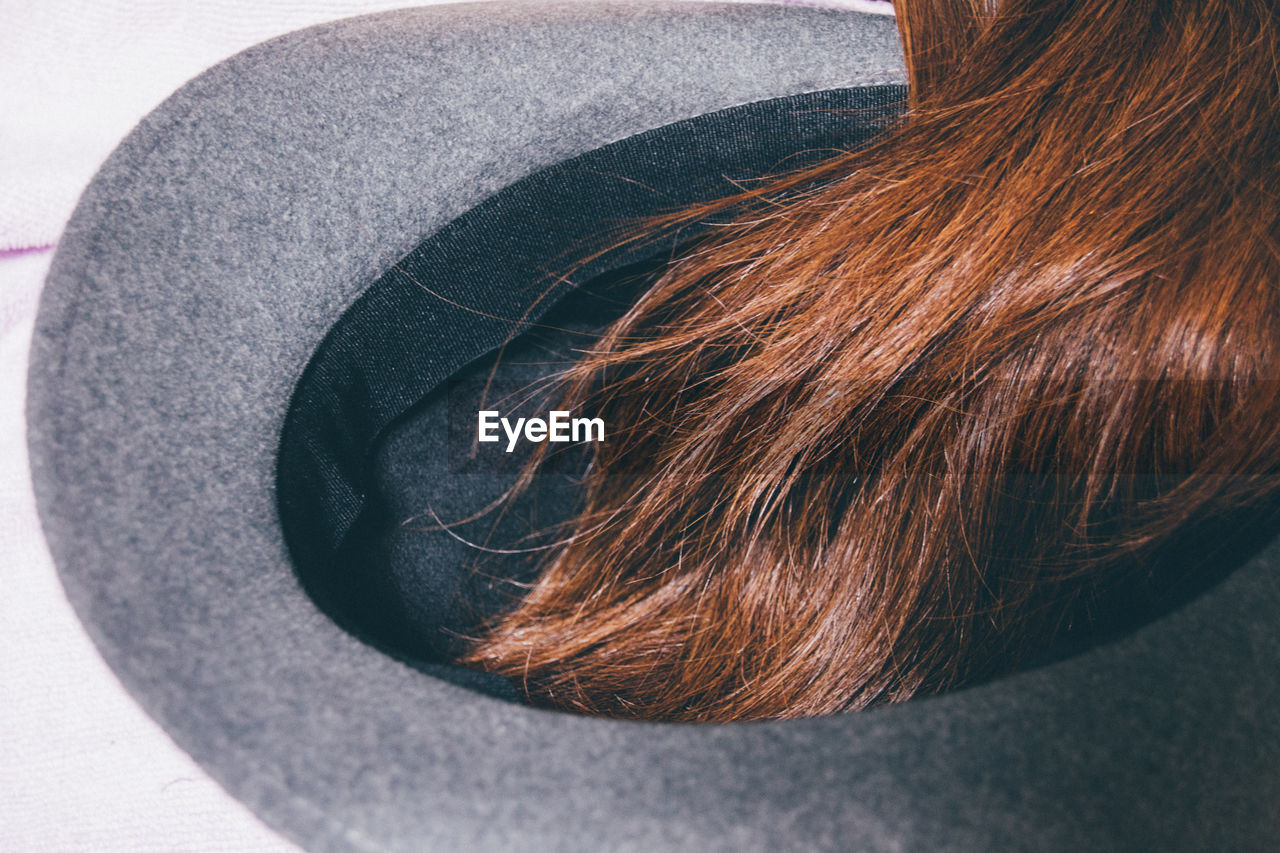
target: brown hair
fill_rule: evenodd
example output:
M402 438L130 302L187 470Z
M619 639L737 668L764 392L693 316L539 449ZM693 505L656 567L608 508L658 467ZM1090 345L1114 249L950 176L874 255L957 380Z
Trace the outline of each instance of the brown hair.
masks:
M512 677L536 704L620 717L712 721L817 715L896 701L998 674L1050 646L1066 629L1172 581L1148 572L1168 555L1207 555L1206 524L1265 504L1280 468L1280 391L1274 362L1280 335L1280 143L1277 10L1269 0L1005 0L898 0L897 9L912 88L907 120L884 141L683 216L702 217L738 205L735 220L675 262L568 374L564 408L590 409L610 425L585 481L585 505L525 598L491 624L462 662Z

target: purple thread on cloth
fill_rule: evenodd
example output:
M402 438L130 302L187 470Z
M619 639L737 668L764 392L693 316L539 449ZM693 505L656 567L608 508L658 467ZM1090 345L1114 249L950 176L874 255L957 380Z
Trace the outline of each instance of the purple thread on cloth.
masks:
M47 244L45 245L33 246L8 249L0 249L0 261L35 253L43 252L53 249L55 244Z

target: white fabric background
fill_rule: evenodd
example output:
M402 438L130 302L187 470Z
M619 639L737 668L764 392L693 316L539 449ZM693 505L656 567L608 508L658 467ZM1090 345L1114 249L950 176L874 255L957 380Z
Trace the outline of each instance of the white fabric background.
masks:
M135 123L181 83L223 58L270 37L322 21L408 5L402 0L201 0L0 0L0 568L6 580L0 602L0 851L291 851L297 848L275 835L210 779L133 702L98 655L65 598L38 527L27 462L23 408L27 354L38 295L56 240L80 192L101 162ZM839 6L891 14L889 3L869 0L790 1L805 5Z

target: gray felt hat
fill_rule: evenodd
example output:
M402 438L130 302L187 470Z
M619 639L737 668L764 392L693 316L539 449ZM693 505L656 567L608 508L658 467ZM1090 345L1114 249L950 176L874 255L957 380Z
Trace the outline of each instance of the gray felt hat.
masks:
M725 191L725 180L873 134L901 104L904 75L893 19L848 12L762 5L629 2L461 5L379 14L297 32L247 51L198 77L151 114L116 151L87 190L60 243L43 296L31 358L28 416L34 480L44 529L70 599L105 658L138 701L213 777L279 831L312 849L1266 850L1280 835L1280 544L1270 544L1181 607L1132 632L1072 656L970 689L864 713L803 721L721 726L621 723L527 708L441 667L414 663L340 626L342 611L298 566L323 559L386 482L367 469L380 441L443 381L506 339L511 325L475 319L530 315L530 283L573 247L591 242L591 223L617 222ZM592 275L638 260L622 250L598 256Z

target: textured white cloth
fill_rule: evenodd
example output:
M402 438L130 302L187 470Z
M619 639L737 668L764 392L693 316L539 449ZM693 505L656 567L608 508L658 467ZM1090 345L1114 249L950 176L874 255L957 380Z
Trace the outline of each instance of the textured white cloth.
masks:
M183 82L223 58L273 36L326 20L408 5L402 0L202 0L0 0L0 560L6 581L0 601L0 851L295 851L213 782L128 696L98 655L65 598L38 527L27 462L23 408L27 355L37 298L57 238L79 194L101 162L138 120ZM791 1L800 5L838 6L891 14L889 3L872 0Z

